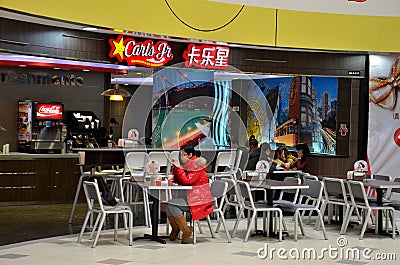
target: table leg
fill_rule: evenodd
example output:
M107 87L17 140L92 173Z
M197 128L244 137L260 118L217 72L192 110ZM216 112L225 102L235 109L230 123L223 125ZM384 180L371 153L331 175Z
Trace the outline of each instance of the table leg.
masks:
M142 237L137 237L133 239L134 241L140 239L147 239L158 242L164 244L166 244L166 240L161 238L158 234L159 211L159 196L154 196L153 199L153 205L151 213L152 225L152 234L144 234L144 236Z
M378 227L378 234L383 234L383 217L382 219L383 212L382 210L378 210L377 213L377 217L376 224ZM376 191L377 201L377 205L382 205L383 203L383 189L377 188Z

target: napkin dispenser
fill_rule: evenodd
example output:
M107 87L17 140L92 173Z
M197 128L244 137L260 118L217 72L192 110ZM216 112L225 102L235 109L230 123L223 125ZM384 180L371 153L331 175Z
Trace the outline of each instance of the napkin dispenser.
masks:
M362 181L366 177L366 173L362 171L348 171L347 174L347 179L350 180Z

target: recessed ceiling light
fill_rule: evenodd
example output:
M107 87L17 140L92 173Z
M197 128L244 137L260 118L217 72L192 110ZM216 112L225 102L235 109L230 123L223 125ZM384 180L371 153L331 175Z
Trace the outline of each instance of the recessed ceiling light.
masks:
M96 31L99 29L92 27L83 27L82 29L86 31Z
M20 65L18 66L20 67L25 67L27 66L22 64Z
M83 69L83 71L87 72L91 71L88 69Z
M61 69L59 67L54 67L53 69L57 70Z
M136 72L137 75L141 75L143 73L139 72Z

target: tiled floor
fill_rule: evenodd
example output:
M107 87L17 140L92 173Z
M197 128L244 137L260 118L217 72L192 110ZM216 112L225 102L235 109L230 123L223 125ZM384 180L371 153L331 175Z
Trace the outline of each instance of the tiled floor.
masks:
M128 245L127 230L120 230L118 241L114 243L112 230L102 233L95 249L91 248L92 241L88 239L88 233L86 233L80 244L76 243L77 234L49 238L1 246L0 251L0 264L27 264L31 265L48 264L72 264L76 265L85 264L176 264L200 264L268 264L294 264L298 261L302 264L315 264L323 262L325 264L397 264L400 259L399 236L394 240L388 237L374 235L370 233L366 234L364 240L358 240L360 226L350 229L345 237L339 237L337 225L327 225L328 236L329 240L323 240L322 231L314 231L310 225L306 225L306 237L300 235L298 242L293 242L293 223L290 217L285 218L290 236L285 237L284 241L280 243L277 239L260 236L250 237L246 244L242 240L244 235L246 222L242 221L237 234L231 243L227 243L224 231L220 231L216 238L212 239L205 222L202 226L205 234L198 234L197 244L182 245L178 242L169 242L165 245L145 240L135 240L133 246ZM390 260L383 261L373 260L367 260L363 257L362 250L374 258L378 255L393 255ZM150 233L149 229L141 227L134 227L134 237L141 236L145 233ZM320 259L316 260L307 255L315 250ZM268 257L259 257L258 252L261 256L266 253L259 249L267 249ZM228 228L233 229L234 221L228 220ZM161 225L159 229L160 233L165 233L165 226ZM280 255L288 258L278 257L278 248ZM360 259L357 258L356 253L360 253ZM307 253L302 257L302 252ZM297 252L299 257L295 258ZM348 253L349 258L345 258Z

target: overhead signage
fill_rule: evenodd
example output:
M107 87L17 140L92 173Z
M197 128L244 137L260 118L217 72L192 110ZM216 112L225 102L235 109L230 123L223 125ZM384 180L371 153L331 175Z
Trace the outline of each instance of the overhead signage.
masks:
M0 71L0 83L28 84L40 85L69 86L84 86L84 78L80 76L75 76L74 74L64 75L54 75L39 73L34 73L30 72L26 73L18 73L11 71L6 71L4 72Z
M62 119L62 111L63 113L62 106L63 108L62 104L37 104L36 109L36 118L41 119Z
M188 49L184 51L183 56L185 60L185 67L197 67L205 69L224 69L228 68L229 64L229 51L230 53L229 47L223 46L201 45L189 44Z
M153 68L157 68L165 65L175 57L171 47L167 41L162 40L158 41L152 40L136 41L135 39L121 35L120 35L115 39L109 39L110 50L109 51L109 58L116 59L121 63L125 63L130 66L137 65ZM185 66L189 68L193 67L205 69L226 69L229 65L229 59L230 49L226 46L217 46L206 44L205 45L189 44L186 50L179 57L184 59Z
M135 65L139 65L152 68L160 67L164 65L168 62L173 59L173 55L172 50L170 46L167 41L159 41L155 42L152 40L147 40L142 42L138 42L132 38L125 38L121 35L116 39L109 39L109 43L111 48L109 55L110 58L116 58L120 62L126 62L129 66Z

